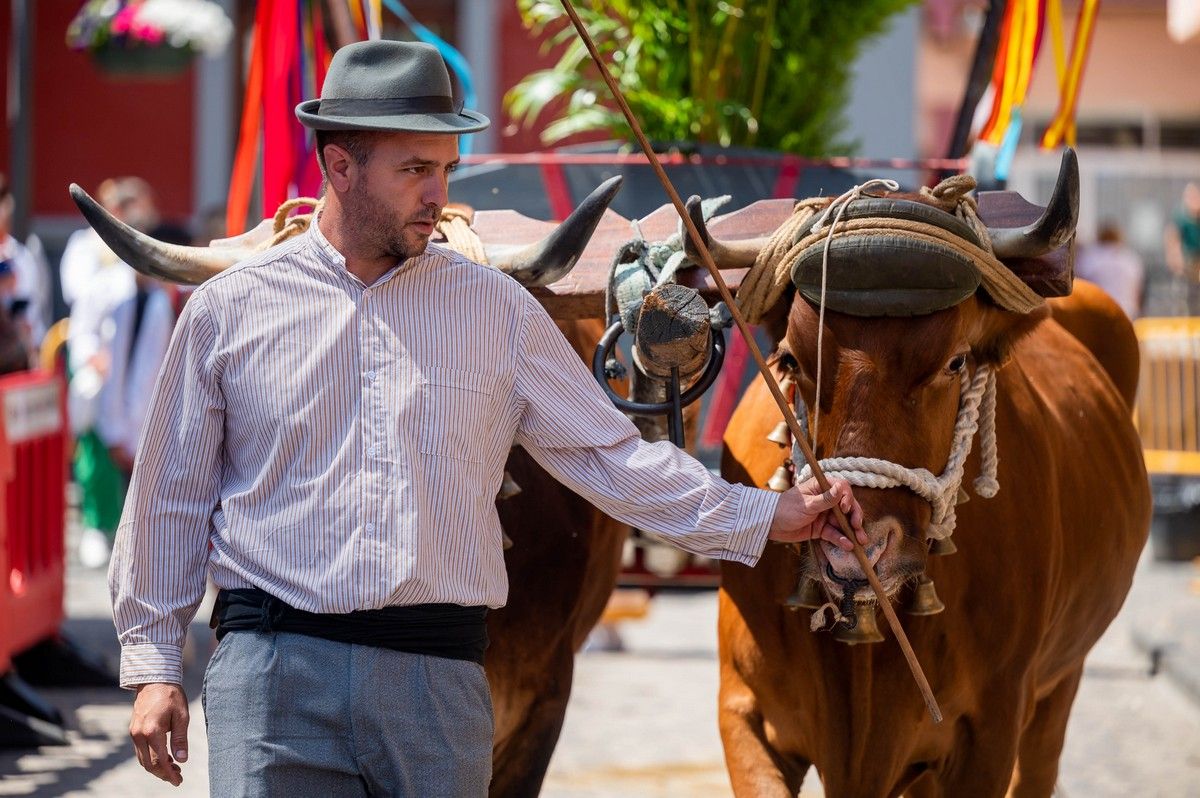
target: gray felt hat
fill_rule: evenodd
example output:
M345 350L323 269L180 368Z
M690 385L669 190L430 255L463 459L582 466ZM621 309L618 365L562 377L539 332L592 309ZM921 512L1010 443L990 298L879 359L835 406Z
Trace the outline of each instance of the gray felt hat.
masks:
M353 43L336 50L324 81L321 98L303 102L296 107L296 116L304 126L317 130L370 130L436 133L469 133L486 129L490 121L482 114L464 109L453 99L449 74L439 52L432 45L388 40L376 40Z

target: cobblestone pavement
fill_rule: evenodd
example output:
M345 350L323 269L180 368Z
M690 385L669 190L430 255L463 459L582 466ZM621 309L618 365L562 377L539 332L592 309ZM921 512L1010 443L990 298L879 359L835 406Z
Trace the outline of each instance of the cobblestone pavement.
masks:
M580 654L567 721L542 794L551 798L647 798L730 795L716 725L715 596L703 595L657 597L646 619L622 626L626 652ZM1069 729L1058 795L1075 798L1200 796L1200 693L1195 692L1197 663L1186 661L1200 637L1200 572L1188 565L1160 564L1145 560L1124 611L1091 656ZM184 766L184 785L176 791L139 770L126 736L130 695L116 690L47 690L42 693L68 716L72 745L27 752L0 752L0 795L128 798L159 795L189 798L207 795L206 750L199 701L192 703L191 762ZM72 569L68 583L68 632L81 644L112 659L116 653L102 573ZM211 638L208 628L197 625L188 652L189 696L199 696L198 683ZM810 773L803 798L821 795L819 782ZM1155 660L1160 664L1158 675L1150 675Z

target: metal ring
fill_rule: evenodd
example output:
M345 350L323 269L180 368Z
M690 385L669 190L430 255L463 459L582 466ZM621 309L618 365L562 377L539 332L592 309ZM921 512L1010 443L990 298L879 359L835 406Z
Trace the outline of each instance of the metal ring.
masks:
M663 415L672 411L671 401L652 403L637 403L618 395L610 386L605 371L605 363L624 330L623 322L618 316L605 331L598 344L593 357L592 371L602 388L617 408L625 412L641 415ZM725 339L723 330L712 330L709 357L701 377L680 396L681 406L687 406L701 397L714 382L722 367L725 350Z

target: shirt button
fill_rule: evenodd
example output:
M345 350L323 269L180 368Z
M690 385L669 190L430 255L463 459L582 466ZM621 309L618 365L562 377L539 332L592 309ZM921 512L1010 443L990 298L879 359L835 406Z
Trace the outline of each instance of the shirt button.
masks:
M373 445L368 448L367 452L368 456L374 457L376 454L376 446Z
M366 289L363 293L364 298L368 298L369 299L372 295L373 293L371 289Z
M365 526L365 530L368 532L373 532L375 528L374 524L370 522L368 522Z
M374 382L377 376L375 371L371 370L366 373L366 375L369 381Z

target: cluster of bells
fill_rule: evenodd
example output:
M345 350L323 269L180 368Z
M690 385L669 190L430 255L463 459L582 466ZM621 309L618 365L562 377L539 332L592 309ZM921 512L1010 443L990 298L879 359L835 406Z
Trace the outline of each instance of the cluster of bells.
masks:
M856 619L849 622L839 622L834 629L834 639L847 644L875 643L883 640L877 621L875 604L857 604ZM944 611L945 606L938 596L932 579L923 573L911 588L906 609L907 614L917 616L935 615ZM783 600L783 606L793 611L804 609L819 610L826 606L828 601L820 584L813 578L802 575L792 593ZM795 464L789 455L779 467L768 482L768 488L778 493L792 488ZM790 428L786 421L780 421L768 436L768 440L790 450L792 442ZM930 555L949 555L956 552L957 548L951 538L933 539L929 551ZM795 383L791 376L785 376L780 385L781 391L789 397L794 395Z

